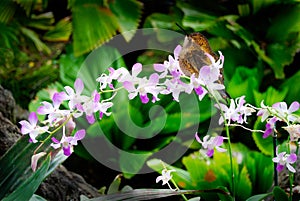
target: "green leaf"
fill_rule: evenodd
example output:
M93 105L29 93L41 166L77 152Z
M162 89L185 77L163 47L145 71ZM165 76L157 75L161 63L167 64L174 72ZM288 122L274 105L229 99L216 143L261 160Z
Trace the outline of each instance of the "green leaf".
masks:
M4 0L0 1L0 22L5 23L5 24L11 20L15 13L17 7L15 3L16 2L14 2L10 0Z
M17 2L25 11L27 16L29 16L31 11L31 10L36 2L36 0L15 0L15 2Z
M162 31L159 29L173 29L174 24L173 22L174 18L171 16L166 14L158 13L153 13L147 17L144 24L144 28L156 28L157 36L158 41L163 42L168 42L174 40L175 37L176 39L176 36L173 37L173 36L162 30Z
M116 1L112 1L109 5L112 11L117 18L117 19L119 26L119 30L123 35L126 41L130 41L134 35L141 19L142 5L141 3L135 0L126 0L128 1L120 0L114 0Z
M48 201L46 199L38 195L34 194L33 195L30 199L29 201Z
M209 14L208 14L204 12L200 12L199 9L198 9L187 3L184 3L180 1L177 4L180 9L184 12L184 16L182 22L182 23L184 26L193 28L193 29L201 32L201 31L209 29L212 25L213 26L217 18L216 16Z
M291 103L296 100L300 100L300 87L295 87L296 83L298 83L300 79L300 71L299 71L291 77L287 79L281 84L280 89L281 90L288 90L288 92L285 98L286 101L290 103Z
M161 174L161 173L164 168L163 164L165 164L166 168L169 170L174 169L175 171L176 172L172 172L173 178L174 180L180 188L187 189L192 189L194 188L193 183L190 176L190 173L185 170L178 168L174 166L168 165L160 160L161 159L155 159L155 158L147 161L147 165L152 169Z
M288 92L288 89L286 88L282 89L284 90L279 91L274 88L270 86L267 90L266 92L262 93L255 91L254 92L255 105L259 107L262 100L263 100L265 105L269 105L270 106L273 104L277 102L283 101L285 98Z
M277 186L275 186L273 190L273 195L274 193L275 200L285 201L289 201L289 199L287 195L284 190Z
M0 162L0 189L1 187L0 196L1 200L7 193L11 192L20 187L20 185L27 181L30 177L34 174L30 167L31 159L32 155L39 145L39 143L28 143L29 137L27 136L23 136L1 157ZM47 171L44 175L45 177L51 173L54 169L67 158L61 153L56 156L50 164L50 168L48 167ZM40 150L46 151L50 148L51 140L49 140L44 142L40 148ZM43 139L48 136L48 132L38 137L38 140ZM53 137L58 137L55 133Z
M40 168L35 172L26 180L14 191L2 200L5 201L26 200L29 200L37 189L42 181L43 181L46 175L50 164L51 158L51 154L48 154L47 158L46 159L42 164Z
M256 145L262 153L263 153L269 156L272 156L273 152L273 140L271 136L267 137L268 138L263 138L263 133L259 132L258 132L251 133ZM261 118L258 118L255 123L254 125L254 129L256 130L261 129L259 130L264 130L265 128L265 124L261 123Z
M189 201L200 201L201 197L195 197L188 200Z
M264 194L260 194L249 197L246 201L262 201L263 200L272 194L273 193L268 193Z
M32 41L37 49L37 50L45 53L49 55L51 52L51 51L47 45L41 41L38 35L33 31L32 30L25 27L21 27L20 29L22 33Z
M84 61L84 58L82 57L76 57L71 53L67 54L65 54L61 55L58 62L59 62L60 66L60 78L63 85L73 87L75 81L77 77L77 74Z
M274 16L276 16L272 21L271 25L267 31L266 39L267 38L274 42L279 42L286 43L287 41L291 41L291 38L295 38L298 34L299 36L300 25L300 21L294 19L300 19L300 14L299 10L300 8L300 4L298 3L299 4L282 5L282 7L279 12Z
M277 0L270 0L266 1L256 0L252 0L250 1L252 5L253 11L254 14L266 7L271 5L279 1Z
M75 56L79 56L92 50L101 45L105 42L112 38L112 36L116 33L118 26L118 22L114 14L110 10L100 6L99 4L93 3L87 3L79 6L74 5L72 8L72 14L73 20L72 18L73 28L73 35L74 43L73 41L74 52Z
M144 165L147 159L153 154L152 152L142 151L130 151L132 152L126 151L122 151L120 154L120 160L119 158L120 167L125 178L130 178L139 172Z
M111 194L119 192L119 188L121 183L121 175L117 175L113 181L110 185L108 189L107 194Z
M271 66L272 68L275 72L275 75L277 72L277 75L283 74L283 76L277 78L283 78L284 74L284 67L292 63L293 61L293 59L300 46L299 40L293 43L296 43L296 45L290 46L285 45L287 44L275 43L268 45L267 50L266 50L268 55L273 61L273 66Z
M252 191L252 187L248 172L248 170L246 166L242 166L244 167L240 170L240 172L238 176L238 181L236 187L236 194L238 199L241 200L245 200L250 196L251 196Z
M55 27L44 34L43 39L48 41L55 42L60 42L60 41L64 42L68 41L70 36L72 32L72 24L69 17L68 17L61 19L55 26Z
M137 189L133 190L124 192L107 195L104 195L97 198L91 199L89 200L92 201L121 201L119 200L126 201L137 201L150 200L160 198L168 197L176 195L187 194L196 194L200 191L198 190L181 190L175 191L168 189Z
M38 29L43 30L48 30L52 28L53 28L53 24L55 20L52 12L47 12L37 15L32 14L31 18L27 24L26 22L26 26L27 26Z
M227 91L231 96L232 97L238 97L244 95L247 97L245 98L248 102L253 104L255 102L254 99L254 91L258 91L259 86L260 82L261 76L258 76L258 70L256 69L251 69L244 67L238 67L235 72L232 78L229 82L228 84Z

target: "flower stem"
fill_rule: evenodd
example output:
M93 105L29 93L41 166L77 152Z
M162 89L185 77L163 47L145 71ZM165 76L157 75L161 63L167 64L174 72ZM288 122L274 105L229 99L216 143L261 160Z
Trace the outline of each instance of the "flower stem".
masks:
M273 140L273 153L274 157L276 157L276 153L277 141L277 135L278 134L274 133ZM276 168L276 164L274 162L274 186L278 186L278 173Z
M231 173L232 179L231 177L232 189L233 201L235 200L235 179L233 165L233 160L231 144L229 128L228 123L225 117L225 115L222 109L221 108L219 100L213 95L213 97L217 104L220 109L221 116L223 117L224 121L225 129L228 142L228 149L230 160L230 165Z
M172 179L171 180L171 181L177 190L179 190L179 188L175 181ZM181 194L182 198L186 201L188 201L188 200L184 194Z
M68 121L72 118L73 115L71 113L70 116L60 125L55 129L49 133L49 135L43 140L42 140L40 145L34 150L34 154L42 147L44 143L50 139L52 135L62 128L62 127L66 125Z

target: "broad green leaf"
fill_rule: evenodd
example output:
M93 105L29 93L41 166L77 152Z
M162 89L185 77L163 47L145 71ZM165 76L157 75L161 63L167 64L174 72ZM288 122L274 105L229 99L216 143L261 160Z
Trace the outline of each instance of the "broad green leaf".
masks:
M53 24L55 20L52 12L47 12L45 13L44 13L37 15L32 14L32 15L28 23L26 23L26 26L31 27L37 29L44 30L48 30L52 28L53 28Z
M283 101L285 98L288 92L288 89L286 88L282 89L284 90L279 91L274 88L270 86L267 90L266 92L262 93L255 91L254 90L255 105L259 107L261 103L261 101L264 101L264 104L267 105L271 106L273 104L277 102Z
M254 39L255 36L250 32L242 26L237 23L233 23L226 25L228 29L229 29L243 40L248 47L253 47L256 53L259 57L261 59L269 65L273 70L277 79L281 79L284 78L284 74L282 66L278 65L274 60L267 55L264 49L262 49L258 42L257 43Z
M143 166L144 166L147 159L153 154L152 152L140 151L122 151L120 154L119 165L120 163L120 168L125 178L130 178L139 172Z
M281 8L279 13L278 11L276 16L272 21L271 25L267 31L267 35L266 38L271 41L276 42L280 42L285 43L288 41L293 41L292 44L294 43L295 44L293 40L290 39L295 38L297 38L299 34L300 30L300 21L294 19L300 19L300 14L299 10L300 8L300 4L298 3L299 4L282 5L282 10ZM288 50L290 49L285 49Z
M25 11L27 16L29 16L34 4L36 3L36 0L15 0L15 2L19 4Z
M262 201L266 198L272 194L273 193L268 193L264 194L260 194L249 197L246 201Z
M261 9L271 5L279 1L277 0L270 0L266 1L256 0L251 0L250 3L251 1L253 11L252 11L254 14L261 10Z
M289 201L289 199L287 195L284 190L277 186L275 186L273 190L273 193L275 200L285 201Z
M275 43L268 45L267 50L266 49L269 58L270 57L273 61L273 66L270 66L274 69L272 70L276 70L275 73L280 74L278 73L283 74L283 76L277 78L284 78L284 73L283 71L285 66L286 66L292 63L293 61L293 59L298 50L300 46L300 38L299 36L298 41L295 41L296 45L287 46L286 44L280 43ZM298 42L298 46L297 44Z
M48 41L55 42L63 41L64 42L68 41L70 36L72 32L72 25L70 20L71 19L67 17L62 19L55 25L55 27L44 34L43 39Z
M77 77L77 74L84 60L84 57L76 57L71 53L67 53L69 54L64 54L60 56L59 61L58 61L60 65L60 77L62 84L66 86L70 86L73 88L74 83Z
M288 92L285 98L285 100L289 103L291 103L296 100L300 101L300 87L295 87L299 81L300 79L300 71L299 71L291 77L287 79L280 85L280 89L283 90L288 90Z
M44 52L45 53L49 55L51 52L50 48L44 43L41 41L37 33L36 33L30 29L29 29L25 27L21 27L20 30L21 32L33 42L38 51Z
M195 197L188 200L189 201L200 201L201 197Z
M246 166L242 166L244 167L241 169L237 179L238 181L236 187L236 191L237 199L242 200L246 200L250 195L251 197L252 189L252 185L249 177L248 170Z
M0 22L5 23L5 24L11 20L15 13L17 7L15 3L16 2L14 2L10 0L4 0L0 1Z
M117 175L113 181L110 185L108 189L107 194L110 194L119 192L119 188L121 183L121 175Z
M185 170L178 168L174 166L168 165L160 160L155 158L147 161L147 165L152 169L161 174L161 172L164 168L164 163L168 170L174 169L175 171L176 172L172 172L173 178L174 180L180 188L185 189L192 189L194 188L193 183L190 176L190 173Z
M231 96L232 97L238 97L244 95L246 96L247 103L248 102L253 104L255 102L254 97L254 91L257 91L259 87L261 76L258 76L258 70L254 68L255 69L251 69L244 67L238 67L235 72L232 78L228 83L227 91Z
M96 3L87 3L80 6L72 6L72 15L73 35L74 43L73 41L74 52L75 56L79 56L88 52L94 49L112 38L116 33L118 26L117 18L115 16L109 9L102 7Z
M273 152L273 141L272 136L266 137L268 138L263 138L263 133L259 132L258 132L251 133L256 145L262 153L263 153L269 156L272 156ZM261 123L261 118L258 118L255 123L254 128L256 130L265 130L265 123Z
M14 191L2 200L5 201L26 200L29 200L37 189L46 176L50 164L51 158L51 154L48 154L47 158L46 159L42 164L40 168L35 172L27 179Z
M227 192L227 194L222 194L224 193L220 194L222 193L218 193L218 198L219 196L220 201L233 201L234 200L232 196L231 197L230 193L226 187L222 186L218 188L221 189L225 192Z
M184 16L182 22L182 23L184 26L193 28L194 30L201 31L208 29L212 26L214 25L215 21L217 18L216 16L208 14L204 12L199 11L198 9L186 3L179 1L177 4L180 9L184 12Z
M29 137L27 136L23 136L1 157L0 162L0 189L1 187L0 196L1 200L7 193L12 191L18 188L22 183L26 182L33 173L30 166L31 161L31 157L39 145L39 143L28 143ZM66 159L66 157L62 155L58 154L56 158L52 161L49 169L47 167L47 171L45 177L51 173L54 169ZM40 148L40 150L46 151L50 148L51 140L49 140L44 142ZM45 133L40 136L37 140L44 139L49 133ZM57 138L56 134L53 135Z
M139 2L135 0L126 0L128 1L120 0L114 0L116 1L112 1L109 5L112 11L117 18L117 19L119 26L119 30L123 35L126 41L130 41L134 35L136 31L135 31L138 27L140 21L142 9L142 4Z
M150 200L154 199L167 197L184 194L195 194L199 193L199 190L181 190L175 191L168 189L136 189L131 191L121 192L117 193L108 195L104 195L97 198L89 199L89 201L121 201L119 200L126 201L139 201Z

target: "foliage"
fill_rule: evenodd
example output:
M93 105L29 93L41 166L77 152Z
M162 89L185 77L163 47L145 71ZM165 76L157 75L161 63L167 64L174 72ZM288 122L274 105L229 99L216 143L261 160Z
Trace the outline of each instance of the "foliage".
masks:
M214 189L222 186L230 190L231 188L230 183L231 179L229 174L230 170L229 158L227 154L216 152L213 158L208 158L199 152L195 152L187 156L182 159L185 169L178 168L171 166L167 168L177 170L172 174L174 175L173 179L182 189ZM236 144L233 148L233 152L235 156L234 161L234 169L236 178L236 184L237 188L236 197L237 200L245 200L252 195L266 192L271 188L273 171L273 167L270 156L269 158L256 151L251 151L245 146L241 144ZM147 162L148 166L157 171L160 172L162 168L161 162L155 158ZM205 192L200 194L201 198L208 200L217 200L221 195Z
M54 171L56 167L62 163L66 158L62 153L56 153L48 154L42 161L39 168L36 172L33 172L30 167L32 153L37 150L38 145L33 143L28 143L28 137L24 136L18 140L16 144L7 151L0 159L0 174L1 184L0 182L1 191L0 196L1 200L29 200L38 187L45 178ZM49 142L45 142L40 148L42 150L47 150L51 144Z
M102 45L118 33L122 33L125 41L129 42L134 36L138 27L171 29L179 31L176 22L185 28L188 33L199 31L207 36L213 49L222 51L226 58L224 69L225 82L229 94L234 98L245 94L247 102L259 106L262 99L266 105L281 101L291 102L300 99L299 87L294 87L300 76L295 59L300 47L300 32L299 15L299 1L282 1L278 0L268 1L255 0L239 2L218 1L176 0L174 6L169 7L167 12L162 13L156 12L142 18L143 4L136 0L122 1L70 0L66 9L69 13L59 20L52 12L46 12L48 1L27 1L19 0L13 1L5 0L0 2L0 84L13 91L18 103L26 107L31 99L36 98L29 105L30 111L35 111L41 101L49 101L54 91L61 91L65 85L72 86L76 78L82 76L89 77L90 82L85 84L90 89L94 87L93 82L98 74L91 69L83 71L88 53ZM127 155L122 153L115 162L125 174L125 178L130 178L140 171L144 164L158 150L175 140L179 150L187 143L184 138L175 138L176 132L181 131L187 136L191 136L190 129L199 125L201 132L205 134L207 122L216 112L205 106L212 104L207 98L200 103L201 116L190 107L183 113L180 109L180 105L171 101L171 97L165 96L159 103L143 105L136 99L115 108L114 115L89 126L87 139L108 139L114 145L132 154L139 154L134 164L126 164ZM272 138L263 139L261 133L252 133L254 142L260 152L251 151L242 145L236 145L233 152L244 157L241 163L234 159L234 170L236 174L237 200L263 199L271 194L260 194L268 191L271 186L273 171L271 158L272 152ZM207 189L225 186L225 191L231 191L229 161L225 154L217 153L214 160L208 159L210 165L201 159L200 153L194 153L184 157L177 167L171 166L178 171L174 174L174 179L182 189ZM47 175L43 172L30 175L13 185L14 180L17 176L2 181L3 193L17 189L11 196L17 195L26 186L27 182L38 177L37 185ZM124 59L119 59L111 65L109 56L121 57L118 50L107 47L100 50L101 58L97 64L103 70L111 66L117 68L126 66ZM125 192L124 196L131 197L133 192L137 197L147 193L157 196L180 194L188 191L172 192L159 190L136 190ZM162 60L163 53L150 50L139 57L139 61L148 62ZM150 43L172 43L175 39L157 30L157 38L146 41ZM208 199L231 199L224 195L201 192L201 197ZM276 188L271 192L277 200L286 199L283 192ZM258 129L264 128L259 119L254 118L248 125ZM78 155L87 159L91 157L82 147L75 150ZM128 95L120 92L116 98L117 102L124 102ZM166 115L156 115L159 111L151 108L164 106ZM137 126L143 129L145 139L136 139L141 130L135 130ZM149 166L159 172L156 161L150 159ZM43 163L39 171L48 170L48 158ZM21 169L16 170L16 176L25 170L25 163L20 165ZM182 101L189 105L189 97L180 97ZM108 143L104 148L109 152L113 147ZM111 186L109 193L119 192ZM232 129L232 135L239 134L237 129ZM27 192L33 194L34 188ZM65 47L65 42L71 44Z

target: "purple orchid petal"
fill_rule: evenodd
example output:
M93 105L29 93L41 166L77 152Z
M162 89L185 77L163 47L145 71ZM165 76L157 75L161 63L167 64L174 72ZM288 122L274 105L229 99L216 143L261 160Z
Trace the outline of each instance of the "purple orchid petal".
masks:
M32 126L28 121L24 120L23 120L19 122L21 125L21 133L24 134L29 134L27 133L31 132L32 128Z
M199 137L197 131L195 134L195 138L198 142L202 144L202 142Z
M149 79L149 83L155 84L159 82L159 75L156 73L154 73L150 75Z
M136 90L135 89L134 84L133 83L129 81L125 81L124 83L123 81L123 85L125 89L129 92Z
M100 100L100 95L96 90L93 92L94 102L99 102Z
M286 166L290 172L295 173L296 171L293 166L292 166L288 163L287 162Z
M66 146L68 147L63 147L63 151L65 156L70 156L71 154L71 146Z
M149 98L148 98L147 94L143 95L140 95L140 98L143 104L145 104L149 102Z
M113 74L115 70L113 69L115 68L110 67L108 68L109 74Z
M286 162L292 164L295 162L296 162L297 158L297 155L294 153L290 154L291 155L287 158Z
M155 71L159 72L163 72L165 70L165 66L162 64L154 64L153 66Z
M266 138L272 133L273 129L267 129L264 131L263 138Z
M100 121L103 117L104 112L103 114L103 112L99 112L99 115Z
M182 49L183 48L179 45L178 44L174 50L174 55L175 59L177 59Z
M284 165L278 164L277 163L276 169L278 172L282 171L284 169Z
M33 127L37 125L38 120L37 116L35 112L31 112L28 119L30 123Z
M84 85L81 79L79 78L77 78L74 84L74 87L77 94L81 94L84 88Z
M137 63L133 65L132 70L132 74L135 78L142 70L142 64L141 63Z
M200 73L198 73L202 76L201 77L205 78L210 76L211 72L210 74L211 70L209 66L205 66L200 69Z
M290 105L290 106L288 110L290 113L297 111L299 108L299 102L295 101Z
M115 89L113 85L114 84L110 84L108 85L110 89Z
M86 131L84 129L80 129L82 130L79 130L75 133L74 138L74 139L78 140L82 140L85 136L86 135Z
M53 142L57 144L59 144L61 142L54 137L51 138L52 142Z
M206 153L206 154L208 157L212 157L214 153L214 149L208 149Z
M78 103L79 104L75 104L77 105L75 106L77 110L83 112L84 110L84 109L82 105Z
M65 86L64 88L69 96L73 96L75 93L73 89L69 86Z
M86 120L87 120L89 124L93 124L95 121L94 115L93 114L91 115L86 115Z
M203 88L201 87L203 86L198 86L200 87L194 88L194 89L197 95L202 95L204 92Z
M212 144L216 146L219 146L223 144L223 137L222 136L219 136L215 137Z
M71 134L72 133L76 126L76 124L73 120L73 118L72 118L67 122L66 126L68 134Z
M51 103L44 101L42 102L43 106L41 106L37 109L37 113L40 114L44 115L46 114L50 114L53 110L53 105Z
M64 95L66 95L64 92L60 93L56 92L56 94L55 92L52 98L54 108L59 108L60 105L63 101L65 97Z

